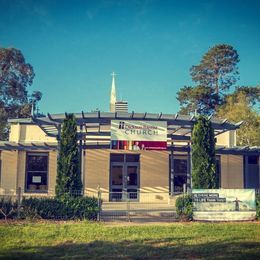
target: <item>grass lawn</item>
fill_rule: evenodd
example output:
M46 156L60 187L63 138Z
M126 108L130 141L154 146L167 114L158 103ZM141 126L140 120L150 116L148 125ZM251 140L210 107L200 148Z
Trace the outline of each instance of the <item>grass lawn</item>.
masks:
M214 258L255 259L260 259L260 222L244 223L180 223L153 225L109 225L100 223L76 222L55 223L51 222L35 223L19 223L7 225L2 222L0 225L0 258L21 258L25 259L32 258L39 259L52 257L57 258L116 258L136 259L141 258L159 258L163 259L176 258Z

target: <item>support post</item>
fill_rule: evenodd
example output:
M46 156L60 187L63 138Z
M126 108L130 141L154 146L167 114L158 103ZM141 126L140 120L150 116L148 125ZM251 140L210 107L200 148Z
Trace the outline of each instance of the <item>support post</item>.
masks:
M81 166L82 172L82 194L84 197L85 193L85 158L86 152L84 148L83 149L82 154L83 152L82 158L82 162Z
M185 182L183 185L183 193L186 194L187 190Z
M173 144L171 147L170 163L170 190L171 192L170 191L171 197L174 193L174 166L173 151Z
M62 127L60 123L58 126L58 134L56 138L57 140L57 156L56 154L57 160L57 166L56 171L58 171L58 163L60 155L60 147L61 141L60 143L61 137L61 129ZM54 193L56 196L56 186L57 184L55 186ZM57 179L56 178L56 183L57 183Z
M244 155L244 166L245 164L244 171L244 188L247 188L248 178L247 179L248 173L248 156L246 155Z
M80 162L80 172L82 184L81 196L83 193L83 186L84 188L83 179L83 173L82 160L83 162L82 157L82 149L83 151L82 147L82 145L83 147L82 142L83 144L82 139L80 135L79 146ZM83 126L81 123L80 128L80 133L84 132L83 131Z
M187 183L187 189L188 193L191 192L192 186L192 146L190 141L189 143L189 147L188 154L189 162L188 166L189 164Z
M101 219L101 209L102 211L101 202L101 192L100 187L99 185L97 189L98 191L97 190L98 195L97 193L98 197L98 210L97 217L97 221L100 221Z
M17 193L17 201L18 207L17 212L18 220L20 218L20 214L21 202L21 187L19 187Z
M127 195L127 214L128 222L131 222L130 215L130 196L129 198L130 194L129 192Z

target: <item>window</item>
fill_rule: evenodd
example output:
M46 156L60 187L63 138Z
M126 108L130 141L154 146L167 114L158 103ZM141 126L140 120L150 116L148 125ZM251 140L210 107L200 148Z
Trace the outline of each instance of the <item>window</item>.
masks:
M249 155L244 157L244 174L245 188L249 188L258 189L260 188L260 163L259 156Z
M188 157L184 157L182 158L174 158L174 166L173 164L174 172L174 191L177 192L183 192L183 188L184 184L187 184L188 165Z
M184 158L186 159L174 159L174 173L177 174L183 175L187 175L187 162L188 158Z
M250 164L257 165L258 163L258 156L248 156L248 164Z
M126 154L126 162L139 162L139 155L137 154Z
M26 191L29 192L47 192L48 188L48 153L29 153L27 154L26 165Z
M122 154L111 154L110 157L110 161L113 162L124 162L124 155Z
M140 159L140 155L138 154L110 154L110 162L136 162L138 163Z

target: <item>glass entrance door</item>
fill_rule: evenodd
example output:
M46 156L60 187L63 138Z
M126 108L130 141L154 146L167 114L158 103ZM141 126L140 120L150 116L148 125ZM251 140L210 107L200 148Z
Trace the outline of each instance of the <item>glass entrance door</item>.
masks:
M127 199L134 200L138 200L139 196L138 197L139 185L139 164L137 163L125 163L113 162L112 164L111 162L110 183L110 200L113 201L126 201Z
M124 169L123 164L116 163L111 165L110 184L110 200L114 201L115 200L122 200L123 184L123 175Z
M128 194L128 198L132 200L138 200L139 179L138 172L139 172L138 165L132 165L126 164L126 183L125 187Z
M184 155L174 155L171 161L171 154L169 157L169 168L170 166L169 173L169 182L170 192L183 192L184 185L187 185L187 176L190 171L189 168L189 164L188 157Z

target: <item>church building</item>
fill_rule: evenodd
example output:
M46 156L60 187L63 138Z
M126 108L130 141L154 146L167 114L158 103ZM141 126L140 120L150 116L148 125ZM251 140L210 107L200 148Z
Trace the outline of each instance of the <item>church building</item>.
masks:
M99 188L105 195L103 200L112 201L121 201L127 198L136 201L143 201L146 194L151 194L153 200L168 200L171 194L192 188L191 167L192 148L191 143L191 134L196 118L192 116L185 116L176 114L152 113L147 112L141 113L134 112L116 111L116 97L115 74L113 73L109 112L81 112L74 114L77 122L81 163L81 173L83 185L83 191L85 195L96 195ZM0 141L0 194L16 194L19 188L23 196L53 196L55 191L58 149L58 142L63 121L66 113L61 114L49 114L45 117L36 117L16 119L9 119L10 129L9 141ZM212 117L211 120L216 140L216 153L217 167L221 188L260 188L260 147L237 147L236 142L236 131L242 123L234 123Z

